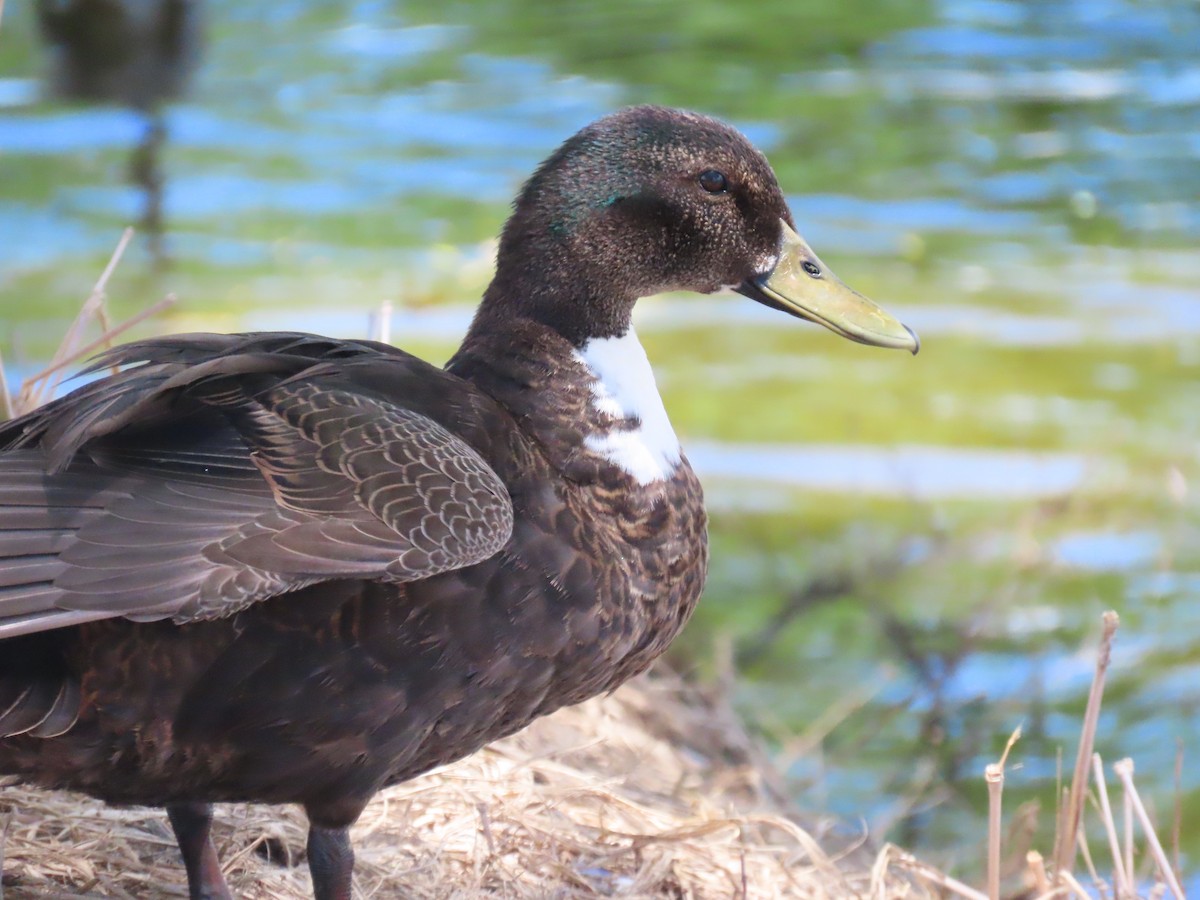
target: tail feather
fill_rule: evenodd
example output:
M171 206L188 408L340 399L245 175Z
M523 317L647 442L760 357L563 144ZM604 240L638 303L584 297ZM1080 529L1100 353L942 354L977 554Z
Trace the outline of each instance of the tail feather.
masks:
M0 524L0 559L37 555L57 554L71 543L71 532L53 529L6 529Z
M61 596L61 590L46 582L22 583L21 584L0 588L0 609L3 613L0 617L0 627L9 619L54 609L56 600Z
M47 477L45 455L39 450L19 449L0 453L0 639L71 624L83 616L85 620L99 618L94 614L80 614L57 606L64 593L53 583L67 567L60 554L75 544L77 531L105 514L103 507L119 495L112 478L98 479L95 472L86 470ZM42 703L44 715L49 715L62 686L56 681L49 687L43 685L17 704L16 687L0 670L0 723L0 731L14 729L13 722L21 723L23 732L38 727L38 720L30 723L28 710Z
M52 581L66 569L65 565L61 562L56 554L44 554L25 556L7 556L0 567L0 587L7 587L34 584L42 582Z
M79 684L73 677L62 677L60 690L45 717L39 724L29 731L30 735L40 738L50 738L59 736L69 730L75 723L79 716L82 692Z
M88 522L103 515L103 510L92 509L40 506L5 506L2 492L0 495L0 534L6 534L15 531L50 531L51 536L72 534ZM0 560L5 551L0 547Z
M21 679L10 685L0 684L0 736L8 737L30 732L42 724L56 707L63 688L62 678Z
M0 618L0 640L34 634L113 617L109 611L97 611L65 610L55 608L18 616Z
M0 738L26 734L43 738L54 737L70 729L79 717L82 693L78 681L64 672L16 679L0 677Z

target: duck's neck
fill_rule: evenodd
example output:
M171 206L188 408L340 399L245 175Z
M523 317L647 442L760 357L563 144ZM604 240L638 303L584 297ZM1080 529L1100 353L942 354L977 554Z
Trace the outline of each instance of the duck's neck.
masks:
M618 338L630 331L633 306L638 295L626 286L614 283L612 276L590 264L584 264L573 259L568 247L557 247L558 253L542 255L537 266L527 264L521 259L502 261L476 313L471 331L492 330L500 323L521 318L549 327L562 336L574 347L580 348L592 340Z
M669 479L679 464L681 457L680 446L663 405L648 358L631 326L622 336L590 339L575 354L595 379L591 385L591 407L609 425L592 432L585 439L586 449L607 459L643 485Z
M683 456L658 392L650 363L632 327L628 325L617 335L586 335L576 345L551 326L517 314L504 317L478 314L463 344L447 365L449 371L472 382L511 411L526 430L533 434L554 464L586 481L593 477L598 463L615 465L642 486L670 479L676 472Z

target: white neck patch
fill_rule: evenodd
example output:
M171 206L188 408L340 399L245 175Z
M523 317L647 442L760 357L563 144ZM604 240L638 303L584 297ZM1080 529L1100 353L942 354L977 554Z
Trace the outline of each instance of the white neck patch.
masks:
M588 449L607 458L643 485L670 478L680 460L680 446L663 406L647 356L631 327L625 335L615 338L592 339L575 355L597 377L592 389L594 408L619 420L636 418L638 425L632 429L618 425L606 433L589 435L584 441Z

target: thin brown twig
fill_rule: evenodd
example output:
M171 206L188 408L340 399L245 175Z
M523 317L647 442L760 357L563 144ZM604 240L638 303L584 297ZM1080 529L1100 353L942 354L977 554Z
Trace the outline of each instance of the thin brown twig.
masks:
M1079 830L1085 798L1089 767L1098 723L1106 673L1111 659L1112 642L1119 623L1117 612L1109 610L1102 615L1103 629L1085 715L1068 801L1064 807L1060 824L1060 839L1055 860L1055 874L1070 872L1073 868Z
M1184 900L1185 896L1174 871L1158 838L1151 820L1133 782L1133 761L1127 758L1114 763L1113 770L1120 780L1138 818L1161 875L1177 899Z
M1133 896L1132 882L1125 868L1104 774L1101 758L1098 753L1094 753L1092 759L1094 777L1097 789L1102 821L1105 828L1113 861L1114 892L1118 900Z

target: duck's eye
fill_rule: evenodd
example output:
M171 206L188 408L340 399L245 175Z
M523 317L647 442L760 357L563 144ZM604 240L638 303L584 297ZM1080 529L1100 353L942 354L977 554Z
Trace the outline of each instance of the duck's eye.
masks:
M805 260L801 265L805 272L814 278L820 278L822 274L820 267L811 261Z
M725 192L728 188L728 182L724 174L716 170L709 169L701 173L698 180L701 186L705 191L716 194Z

